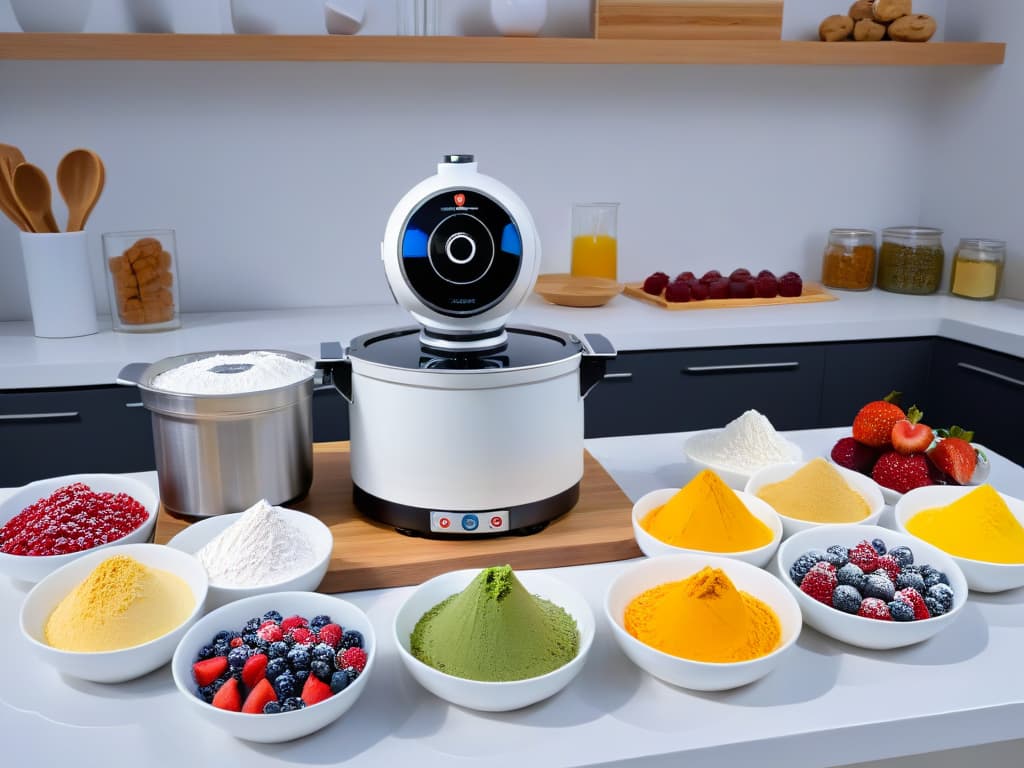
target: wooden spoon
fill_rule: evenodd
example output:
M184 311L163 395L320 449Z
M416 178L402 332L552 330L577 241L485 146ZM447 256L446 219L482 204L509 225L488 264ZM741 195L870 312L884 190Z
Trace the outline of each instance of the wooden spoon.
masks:
M21 230L31 232L32 228L26 216L20 207L13 191L13 171L17 164L24 162L25 158L19 149L10 145L0 144L0 208Z
M14 169L14 193L31 224L34 231L38 233L53 233L59 231L51 209L51 192L48 180L44 172L35 165L28 163L21 163Z
M57 184L60 192L67 205L69 214L66 230L69 232L82 230L88 217L95 206L102 191L105 181L105 170L100 157L93 151L86 149L76 149L67 153L60 161L57 171Z

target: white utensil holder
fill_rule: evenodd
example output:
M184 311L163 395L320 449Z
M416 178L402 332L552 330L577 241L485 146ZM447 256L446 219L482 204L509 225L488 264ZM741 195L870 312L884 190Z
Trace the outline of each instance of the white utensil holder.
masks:
M35 336L45 338L66 338L95 334L98 330L96 308L93 290L86 231L65 233L21 233L21 245L27 280Z

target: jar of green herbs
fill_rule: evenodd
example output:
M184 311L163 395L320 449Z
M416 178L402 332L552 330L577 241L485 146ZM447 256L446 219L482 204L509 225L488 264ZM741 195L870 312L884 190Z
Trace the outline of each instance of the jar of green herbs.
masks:
M942 229L920 227L892 227L883 230L876 282L877 286L883 290L898 293L921 295L935 293L941 284L945 256L942 241Z

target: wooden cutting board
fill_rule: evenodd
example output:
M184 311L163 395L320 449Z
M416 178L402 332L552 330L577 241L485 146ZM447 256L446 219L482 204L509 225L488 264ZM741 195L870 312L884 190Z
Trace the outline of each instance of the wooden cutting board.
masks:
M822 302L838 300L836 296L828 292L820 283L804 282L801 297L787 297L740 299L709 299L701 301L671 302L666 301L663 295L656 296L643 292L643 283L626 283L624 290L625 295L651 303L668 310L687 310L725 308L740 308Z
M597 0L595 6L595 37L603 39L759 40L781 40L783 12L783 0L623 0Z
M444 541L403 535L386 526L363 517L353 506L348 442L314 444L314 482L306 498L287 506L314 514L330 527L336 539L330 565L318 591L330 593L413 585L450 570L508 564L517 569L544 568L621 560L642 556L633 536L631 520L632 503L593 457L586 452L579 504L571 511L549 524L545 530L533 535ZM154 541L165 543L189 524L160 509Z

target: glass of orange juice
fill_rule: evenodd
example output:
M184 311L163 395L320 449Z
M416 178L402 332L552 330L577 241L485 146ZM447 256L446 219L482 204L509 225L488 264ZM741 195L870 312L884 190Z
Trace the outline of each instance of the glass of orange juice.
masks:
M571 274L575 276L585 276L602 277L617 281L617 212L619 203L577 203L573 205L572 216L572 241Z

